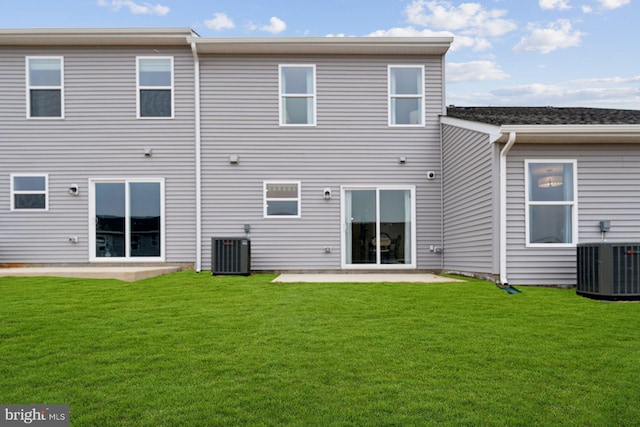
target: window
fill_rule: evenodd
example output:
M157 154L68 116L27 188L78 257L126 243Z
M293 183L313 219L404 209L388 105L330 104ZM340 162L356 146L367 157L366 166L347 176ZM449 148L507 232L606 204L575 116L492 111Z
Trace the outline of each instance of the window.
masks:
M388 75L389 85L389 126L419 126L423 125L423 109L424 101L423 92L424 70L424 66L389 66Z
M280 125L316 125L315 111L316 109L315 102L315 65L280 65Z
M125 261L163 261L164 254L164 181L160 179L149 179L138 178L130 179L99 180L91 182L91 214L94 224L90 232L91 243L90 256L92 261L111 261L118 259Z
M174 113L173 108L173 57L137 57L137 64L138 109L138 118L173 118Z
M63 105L63 57L26 57L27 67L27 118L64 118Z
M575 160L525 160L526 174L526 229L528 246L573 246L577 239L577 196L576 185L577 169Z
M46 211L48 208L48 176L41 174L11 174L11 210L27 210Z
M264 182L264 217L301 217L300 202L300 182Z

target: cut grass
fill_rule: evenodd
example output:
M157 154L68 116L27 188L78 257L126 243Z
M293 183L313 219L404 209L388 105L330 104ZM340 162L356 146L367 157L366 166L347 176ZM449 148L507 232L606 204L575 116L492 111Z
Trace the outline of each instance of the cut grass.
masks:
M72 426L271 425L529 425L600 426L635 425L640 419L640 384L637 379L640 361L640 304L603 303L579 297L571 290L524 288L521 295L510 295L485 282L438 284L270 284L274 276L222 277L184 272L133 283L105 280L49 278L0 278L0 403L70 404Z

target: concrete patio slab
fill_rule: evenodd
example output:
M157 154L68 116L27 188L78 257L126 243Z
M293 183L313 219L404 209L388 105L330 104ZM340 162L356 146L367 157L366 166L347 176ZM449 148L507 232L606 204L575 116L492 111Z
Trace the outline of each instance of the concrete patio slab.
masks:
M382 282L405 283L435 283L462 282L464 281L440 276L430 273L330 273L307 274L301 273L287 273L282 274L272 281L272 283L373 283Z
M109 267L89 266L87 267L30 267L0 268L0 277L48 276L59 277L82 278L109 279L115 279L128 282L131 282L148 278L180 271L180 267L174 266L146 267Z

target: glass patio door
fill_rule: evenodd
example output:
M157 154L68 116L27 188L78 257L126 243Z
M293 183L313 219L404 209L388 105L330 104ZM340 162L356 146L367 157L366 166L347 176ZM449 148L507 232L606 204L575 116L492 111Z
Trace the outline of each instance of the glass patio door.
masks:
M345 226L344 241L345 266L386 266L411 267L415 266L414 254L414 219L413 189L381 188L344 189L344 222Z
M163 186L161 181L123 181L93 182L93 216L95 225L92 231L92 258L97 260L116 259L129 259L138 261L149 260L160 260L163 256Z

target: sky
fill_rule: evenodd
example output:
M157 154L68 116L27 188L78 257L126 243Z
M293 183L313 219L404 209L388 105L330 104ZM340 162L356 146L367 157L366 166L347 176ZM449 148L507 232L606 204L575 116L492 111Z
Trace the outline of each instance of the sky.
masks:
M565 106L640 109L640 0L484 0L452 1L428 0L98 0L0 0L0 28L33 28L190 27L203 37L299 37L402 36L409 37L454 36L454 42L446 57L446 104L462 106Z

